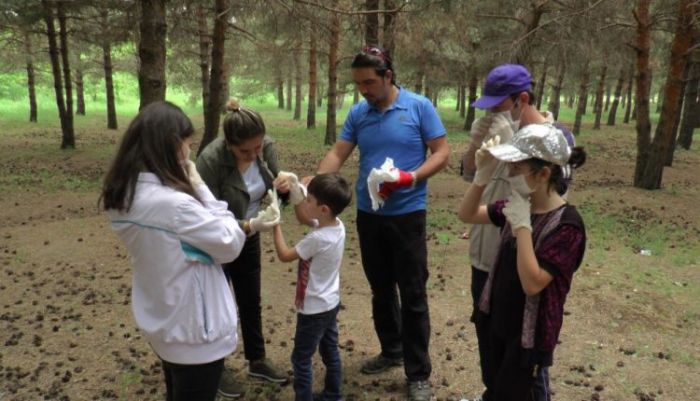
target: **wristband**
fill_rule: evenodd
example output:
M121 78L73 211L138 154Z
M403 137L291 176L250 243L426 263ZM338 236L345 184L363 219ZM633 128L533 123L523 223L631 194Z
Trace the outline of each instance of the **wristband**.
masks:
M415 188L415 187L417 183L417 175L415 171L414 171L410 173L412 178L411 186L410 187L411 189Z

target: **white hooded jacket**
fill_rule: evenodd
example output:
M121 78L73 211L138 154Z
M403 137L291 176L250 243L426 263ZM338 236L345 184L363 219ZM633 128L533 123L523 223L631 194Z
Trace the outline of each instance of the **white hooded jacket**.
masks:
M229 262L238 257L245 241L245 235L225 202L216 200L205 184L197 185L196 190L203 204L189 195L163 185L157 176L151 173L140 173L131 208L128 212L108 211L112 227L130 252L133 269L132 290L132 308L138 328L145 334L156 353L165 361L180 364L202 364L220 359L233 352L237 345L237 316L235 302L220 264Z

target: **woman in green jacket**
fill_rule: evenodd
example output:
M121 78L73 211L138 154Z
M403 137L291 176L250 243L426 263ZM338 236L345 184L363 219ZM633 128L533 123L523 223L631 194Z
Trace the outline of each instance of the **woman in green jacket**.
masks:
M235 98L226 105L227 113L223 122L224 137L216 139L201 152L196 163L197 170L215 197L228 203L228 207L238 220L241 227L248 236L240 256L232 262L223 265L227 280L232 284L239 312L244 348L244 356L249 362L249 376L261 378L273 382L282 383L288 380L287 374L273 365L265 354L265 343L262 330L261 305L261 252L259 231L271 231L272 225L257 217L261 202L269 189L276 189L284 200L288 197L289 183L284 179L276 179L280 170L272 139L265 135L265 126L260 114L253 110L241 107ZM219 393L226 398L236 398L244 392L243 386L235 381L231 371L225 371L221 378Z

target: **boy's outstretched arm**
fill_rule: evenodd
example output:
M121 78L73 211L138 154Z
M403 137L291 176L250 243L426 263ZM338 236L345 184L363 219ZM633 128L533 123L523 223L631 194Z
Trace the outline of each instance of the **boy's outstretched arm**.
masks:
M287 247L280 225L276 225L273 230L273 238L276 251L278 258L283 262L291 262L300 258L295 248L291 248Z

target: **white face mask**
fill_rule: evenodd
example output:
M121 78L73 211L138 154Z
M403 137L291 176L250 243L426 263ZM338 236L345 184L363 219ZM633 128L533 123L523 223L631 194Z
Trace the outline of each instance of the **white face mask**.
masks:
M517 99L514 103L513 107L509 110L500 112L493 113L495 114L499 114L504 116L510 125L513 132L514 133L518 131L520 126L520 122L522 115L523 110L521 108L520 113L520 114L517 120L514 119L511 113L513 109L518 105L519 99Z
M520 174L513 177L508 177L507 179L510 185L512 191L514 191L521 195L525 197L533 193L536 190L529 186L525 178L525 174Z

